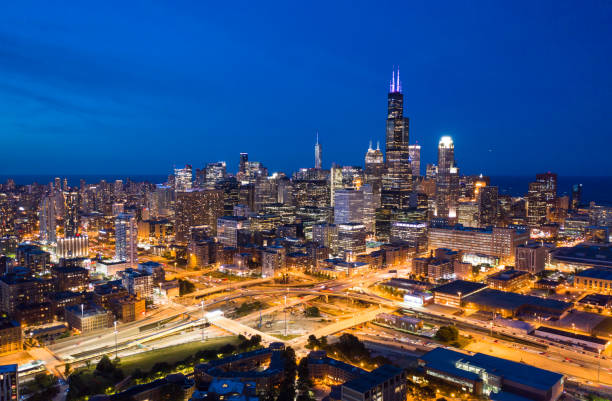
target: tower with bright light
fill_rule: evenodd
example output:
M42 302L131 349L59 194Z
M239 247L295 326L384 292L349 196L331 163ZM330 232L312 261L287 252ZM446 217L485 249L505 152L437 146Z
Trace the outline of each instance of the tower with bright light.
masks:
M436 190L435 213L437 217L448 218L452 219L456 217L456 212L459 193L459 173L455 163L454 152L454 142L450 136L444 136L439 140L438 151L438 161L436 181Z
M317 134L317 138L314 150L315 152L315 169L321 169L322 167L322 148L320 142L319 144L318 131Z
M388 111L386 127L386 156L385 173L382 180L381 203L383 207L394 208L402 208L409 207L412 188L412 172L410 163L409 144L409 119L404 117L403 104L403 97L399 69L393 72L388 95Z

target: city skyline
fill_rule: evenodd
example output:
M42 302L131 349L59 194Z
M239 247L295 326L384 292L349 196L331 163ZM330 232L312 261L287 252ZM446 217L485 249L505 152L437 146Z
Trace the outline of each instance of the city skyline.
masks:
M564 5L541 3L528 9L518 4L467 10L450 3L440 11L416 5L371 9L364 6L346 10L340 4L327 9L296 10L292 6L245 9L267 24L255 25L247 12L222 26L214 21L230 12L221 6L183 10L157 5L144 10L132 5L120 17L112 5L98 9L73 7L69 14L43 6L26 13L20 4L9 7L3 17L2 48L8 62L4 63L1 102L4 112L0 127L8 147L25 151L8 152L0 174L37 174L53 170L53 174L161 174L186 163L197 165L222 160L230 163L238 152L247 152L274 171L290 172L313 165L311 150L318 132L323 151L323 168L334 162L343 165L361 165L369 141L384 143L385 96L392 70L400 65L406 116L411 119L410 142L422 145L422 167L435 161L438 138L450 134L457 147L458 160L465 173L495 175L531 175L539 171L555 171L561 175L610 175L604 156L611 139L605 113L610 109L609 26L604 23L610 7ZM293 15L303 11L321 29L305 30L305 23ZM285 139L289 152L277 152L269 145ZM137 33L128 20L142 13L142 22ZM181 140L159 152L159 146L175 141ZM279 101L291 91L292 102ZM160 24L168 28L163 33L155 30ZM420 42L414 39L419 34L428 39ZM362 21L364 30L351 21ZM109 28L108 19L118 21Z

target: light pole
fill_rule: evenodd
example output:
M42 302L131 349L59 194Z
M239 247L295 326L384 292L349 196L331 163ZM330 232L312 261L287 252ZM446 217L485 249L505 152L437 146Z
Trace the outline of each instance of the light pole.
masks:
M115 319L114 324L115 344L115 359L119 358L118 357L118 341L117 337L118 333L117 328L117 322Z
M285 305L284 310L285 328L285 337L287 337L287 298L285 294L284 299L284 303Z
M596 381L600 382L600 377L601 359L601 355L602 351L600 348L598 351L598 380Z

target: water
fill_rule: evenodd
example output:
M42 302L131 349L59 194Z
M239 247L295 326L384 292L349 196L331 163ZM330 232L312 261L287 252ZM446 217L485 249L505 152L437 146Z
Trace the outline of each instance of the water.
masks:
M583 184L582 200L584 204L594 200L598 204L612 206L612 176L597 177L575 176L558 176L558 192L559 196L571 195L571 187L575 184ZM97 183L103 179L110 183L120 178L124 182L128 179L137 182L146 181L152 183L164 183L167 179L167 175L159 174L140 175L101 174L97 175L75 175L59 176L67 179L70 186L79 186L81 177L88 183ZM501 195L522 196L526 194L529 182L535 181L535 175L531 176L491 176L491 185L499 186ZM17 185L25 185L33 183L46 184L53 181L56 175L0 175L0 182L4 183L9 177L14 179Z

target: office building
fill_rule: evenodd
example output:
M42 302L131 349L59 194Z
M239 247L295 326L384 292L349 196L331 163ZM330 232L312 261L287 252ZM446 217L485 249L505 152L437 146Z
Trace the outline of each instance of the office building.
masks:
M456 215L457 204L459 196L459 176L458 169L455 163L454 150L454 144L451 136L444 136L439 140L438 151L438 161L436 179L435 214L437 217L454 219Z
M85 291L89 283L89 270L81 267L56 267L58 266L52 268L52 275L56 283L56 287L57 291L67 291L80 292Z
M19 401L19 389L18 364L11 364L9 365L0 365L0 401Z
M480 254L497 257L504 263L513 264L517 246L528 243L529 237L529 233L524 230L509 228L496 227L484 229L472 228L468 228L460 226L439 226L435 227L430 227L428 233L428 248L434 250L438 248L446 248L463 251L472 254Z
M55 204L54 199L51 195L43 196L40 206L39 225L40 240L47 243L55 243L57 238L56 235L56 221Z
M200 226L205 225L210 227L212 235L217 232L216 227L218 218L223 215L223 192L220 190L207 190L195 190L180 192L176 192L175 219L175 231L176 241L182 243L187 243L189 238L190 228L196 226Z
M484 186L480 188L476 186L478 203L478 218L480 227L488 227L497 225L499 212L498 197L498 186Z
M217 238L220 244L225 246L236 247L238 246L238 235L240 230L244 230L250 228L250 223L248 218L239 216L224 216L217 219Z
M465 227L479 227L480 206L479 202L469 199L467 200L463 199L458 201L457 208L457 223Z
M371 185L364 185L358 189L350 188L340 189L335 192L334 211L334 222L336 225L350 223L360 223L364 224L367 232L374 232L374 221L375 214L372 189Z
M321 169L322 167L322 148L320 142L319 144L318 131L317 134L317 138L314 150L315 154L315 169Z
M28 269L22 271L6 274L0 277L0 311L10 314L15 313L18 306L23 305L40 304L46 302L46 295L54 291L54 284L52 280L38 278L33 275Z
M384 172L385 165L384 164L384 157L378 142L376 150L372 148L372 144L371 141L365 157L364 183L371 185L374 199L374 207L379 209L381 200L382 177Z
M581 206L582 196L582 191L583 185L581 184L575 184L572 186L571 203L571 209L573 210L577 210Z
M71 329L77 330L81 333L85 333L97 330L111 327L114 321L112 312L95 305L73 305L65 307L65 319Z
M47 272L50 267L50 254L39 247L35 245L27 244L22 244L17 247L15 258L16 265L25 267L35 273L39 274Z
M417 144L413 145L409 145L409 152L412 172L412 176L415 177L419 177L421 176L420 169L420 160L421 146Z
M487 275L486 282L489 288L505 291L514 291L520 289L529 288L530 280L530 274L526 271L511 269L506 269L488 276Z
M337 249L340 254L344 255L347 260L352 261L357 254L364 253L366 249L366 233L365 226L360 223L350 222L352 223L339 224L337 225L338 229Z
M225 161L218 161L220 162L209 163L206 165L205 172L205 177L204 184L206 188L214 188L217 183L227 178L226 163Z
M412 247L417 248L417 251L426 250L427 248L427 234L428 226L426 222L422 221L407 222L405 221L395 221L391 223L391 229L390 238L391 242L402 241L408 243Z
M516 247L515 262L515 266L517 270L526 271L533 275L537 274L545 270L545 265L548 252L547 248L537 243L520 244Z
M443 381L459 388L464 388L474 395L496 400L518 400L555 401L559 399L563 393L564 379L563 375L524 364L503 359L479 353L473 355L444 348L438 347L419 358L419 364L426 376Z
M120 273L122 286L127 289L128 293L143 299L151 300L153 296L153 288L155 287L154 276L143 269L142 271L129 268Z
M397 73L393 73L388 96L388 111L386 127L386 164L382 182L381 205L388 208L402 208L409 207L412 189L412 169L410 164L409 141L409 119L404 116L403 97L398 68Z
M187 191L192 189L193 176L192 167L191 165L187 165L183 168L175 168L174 172L175 178L175 192Z
M122 261L126 262L128 266L135 266L137 263L137 237L138 233L137 229L136 220L133 214L122 213L117 216L115 220L115 259L118 261Z

